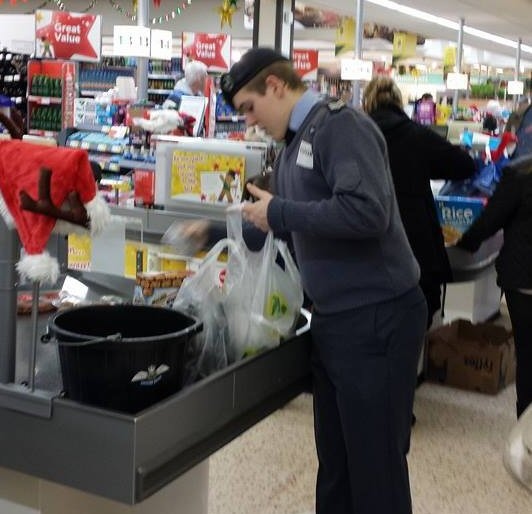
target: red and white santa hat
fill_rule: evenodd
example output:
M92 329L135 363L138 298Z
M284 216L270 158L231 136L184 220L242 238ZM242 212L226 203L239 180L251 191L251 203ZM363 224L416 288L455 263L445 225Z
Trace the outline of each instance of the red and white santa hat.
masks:
M53 284L57 281L59 274L58 261L47 252L46 247L52 231L66 234L74 232L87 232L83 227L41 214L22 209L21 196L24 192L37 202L40 198L39 183L42 168L47 168L51 171L50 186L50 198L54 206L61 208L70 195L76 192L86 210L89 220L89 228L91 235L96 235L106 226L110 219L110 211L104 199L99 195L86 150L42 146L21 141L0 141L0 213L7 225L16 228L23 247L21 258L17 264L17 269L22 279Z

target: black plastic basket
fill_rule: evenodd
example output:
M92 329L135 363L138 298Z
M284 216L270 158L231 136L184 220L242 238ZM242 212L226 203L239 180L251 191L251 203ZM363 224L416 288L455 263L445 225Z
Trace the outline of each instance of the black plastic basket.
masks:
M196 319L179 311L160 307L137 305L96 305L75 308L57 313L48 322L48 339L53 338L58 342L64 392L69 399L114 410L136 413L180 390L183 384L186 345L191 337L202 330L202 323Z

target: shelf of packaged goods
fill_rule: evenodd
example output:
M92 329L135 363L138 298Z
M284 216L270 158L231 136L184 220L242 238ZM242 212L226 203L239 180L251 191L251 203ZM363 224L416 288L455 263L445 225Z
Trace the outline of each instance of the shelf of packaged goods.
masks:
M174 80L180 75L178 74L150 74L152 73L148 74L148 79L155 79L166 80L164 79L170 80Z
M57 131L52 131L36 129L29 129L28 133L29 135L33 135L45 137L56 137L58 133Z
M110 85L107 87L103 87L100 89L80 89L80 94L83 96L97 96L101 95L114 87L114 85Z
M153 162L132 160L128 159L123 159L118 162L120 168L132 169L155 170L155 163Z
M102 156L98 154L89 154L89 159L98 163L102 169L102 171L116 172L120 172L120 167L119 162L115 160L111 160L108 156Z
M90 143L85 141L75 140L70 140L67 144L69 147L85 149L91 151L120 154L124 152L124 146L120 144L94 143Z
M11 75L5 75L2 77L4 84L11 83L17 83L21 81L21 75L19 74L13 74Z
M38 95L29 95L28 97L28 101L31 102L41 105L60 104L62 103L62 98L58 97L36 96Z
M150 88L146 90L148 93L155 94L168 95L174 90L168 89L150 89Z

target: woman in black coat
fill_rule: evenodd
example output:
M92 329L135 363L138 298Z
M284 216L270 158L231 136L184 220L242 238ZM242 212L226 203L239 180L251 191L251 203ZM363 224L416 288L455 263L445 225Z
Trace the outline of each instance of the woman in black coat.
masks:
M364 92L363 107L379 127L387 142L390 165L401 217L408 239L421 270L420 285L425 295L428 307L428 317L427 328L431 325L433 316L441 307L441 285L450 281L452 276L430 184L431 179L459 180L469 178L475 171L474 161L469 154L457 146L451 144L432 130L413 121L404 113L401 92L390 77L379 76L370 81Z
M502 178L489 202L480 215L457 243L457 247L473 252L477 250L483 241L503 228L504 234L504 242L496 260L497 282L504 292L513 329L516 355L516 369L517 417L532 403L532 155L527 155L513 161L503 169Z

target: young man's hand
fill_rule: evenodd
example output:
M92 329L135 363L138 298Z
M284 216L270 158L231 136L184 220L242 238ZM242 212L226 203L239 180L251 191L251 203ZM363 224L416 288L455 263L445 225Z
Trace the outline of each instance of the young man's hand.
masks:
M268 232L270 229L267 218L267 211L269 203L272 199L273 195L267 191L259 188L252 184L247 184L247 189L252 196L256 198L256 201L252 203L247 202L243 205L242 210L244 219L252 223L264 232Z

